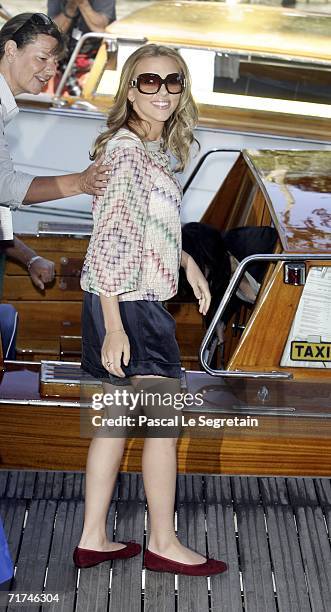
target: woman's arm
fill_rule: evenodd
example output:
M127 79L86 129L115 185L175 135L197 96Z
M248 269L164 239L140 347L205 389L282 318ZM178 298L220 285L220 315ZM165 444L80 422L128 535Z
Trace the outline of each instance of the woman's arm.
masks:
M122 323L117 296L107 297L100 293L100 300L102 308L106 333L103 344L101 354L101 360L103 365L106 370L120 377L124 377L125 375L121 367L122 355L125 367L128 365L130 357L130 349L129 340L124 330Z
M185 271L187 279L193 290L195 296L199 301L199 312L206 316L211 300L211 296L207 280L206 279L192 257L192 256L182 250L181 261L181 265Z

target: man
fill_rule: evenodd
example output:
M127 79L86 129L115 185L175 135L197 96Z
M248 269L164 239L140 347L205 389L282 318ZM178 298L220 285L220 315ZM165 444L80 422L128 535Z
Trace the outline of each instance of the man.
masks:
M87 32L100 32L104 31L107 25L116 19L115 4L115 0L48 0L48 15L53 19L60 29L68 35L70 39L69 44L69 52L71 53L80 37ZM84 53L95 53L99 47L100 41L96 40L90 43L84 44Z

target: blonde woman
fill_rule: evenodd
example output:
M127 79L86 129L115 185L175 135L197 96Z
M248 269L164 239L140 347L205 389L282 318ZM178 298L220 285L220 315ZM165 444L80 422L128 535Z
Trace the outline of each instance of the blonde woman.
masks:
M109 166L109 182L105 195L94 200L94 227L82 272L81 284L84 291L82 367L96 378L107 379L107 392L123 389L134 391L149 389L175 394L180 391L181 370L179 349L175 337L175 322L163 303L177 293L179 265L185 269L187 278L199 303L199 311L205 315L211 302L208 284L193 259L181 250L181 229L180 218L181 188L169 165L168 148L177 160L177 169L182 171L188 160L197 113L190 89L190 78L186 64L177 52L164 46L146 45L132 54L123 67L118 91L107 121L108 130L97 138L92 158L97 160L103 153ZM181 544L176 536L173 519L176 482L176 446L178 431L169 435L166 427L159 437L145 437L142 461L143 476L150 518L150 536L145 558L145 567L151 570L192 575L207 575L219 573L226 569L225 563L207 558ZM89 567L106 560L135 556L142 548L134 542L110 542L106 534L106 518L125 444L125 437L94 437L89 448L86 475L86 502L84 527L80 542L74 553L74 561L78 567Z

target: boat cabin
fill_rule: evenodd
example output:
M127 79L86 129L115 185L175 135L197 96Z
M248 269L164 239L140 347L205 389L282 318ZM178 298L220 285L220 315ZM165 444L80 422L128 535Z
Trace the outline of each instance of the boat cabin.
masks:
M69 104L82 108L86 99L86 110L107 109L116 91L121 68L126 58L139 46L145 43L165 44L177 48L188 63L192 78L193 93L199 107L200 125L216 129L235 130L305 138L315 137L319 140L330 141L330 112L331 55L329 47L331 16L303 12L281 8L242 4L231 6L218 2L180 1L176 2L167 0L150 4L107 26L107 34L88 75L83 79L80 97L69 99ZM57 96L62 96L67 78L75 61L74 56L56 91ZM84 41L82 36L74 54L76 57Z

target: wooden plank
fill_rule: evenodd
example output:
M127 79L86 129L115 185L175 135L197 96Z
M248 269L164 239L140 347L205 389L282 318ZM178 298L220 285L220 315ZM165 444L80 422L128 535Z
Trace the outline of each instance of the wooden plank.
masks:
M314 479L314 481L320 505L324 508L325 507L331 507L331 480L326 478L321 478L319 479Z
M231 481L229 477L225 476L205 476L205 477L206 504L213 504L232 505L232 500Z
M34 496L35 499L60 499L62 492L63 483L64 475L62 472L50 471L41 472L36 473L36 480Z
M44 307L40 308L40 302L36 301L11 301L11 302L18 312L20 323L19 335L20 341L27 337L55 339L62 335L66 334L79 335L81 331L80 323L81 319L81 303L72 301L61 301L45 302ZM53 322L50 327L50 320Z
M235 506L237 507L241 505L248 506L257 506L261 504L261 499L260 492L258 484L258 479L255 477L241 477L237 476L231 478L231 482L233 491L233 495Z
M307 588L301 554L300 545L296 529L293 510L288 503L288 497L285 491L285 479L271 479L260 479L259 484L263 481L261 488L265 511L268 531L270 550L272 561L276 587L278 608L279 612L311 612L311 608ZM279 499L276 498L279 490Z
M142 475L137 473L124 473L120 472L119 477L117 483L117 487L114 492L113 499L118 499L123 502L126 501L132 501L141 502L145 504L146 500L144 488Z
M200 503L184 503L178 505L177 511L178 523L178 537L183 544L205 556L206 554L206 542L205 521L204 504ZM178 575L178 612L198 612L209 609L208 594L208 587L207 578L203 577L197 577Z
M155 612L156 610L159 612L175 612L176 608L175 587L175 578L174 574L153 572L148 570L143 570L145 574L144 605L143 612Z
M315 485L315 481L310 478L287 478L287 484L291 505L295 508L298 506L318 506L319 502Z
M309 594L313 612L326 612L330 609L331 593L331 578L329 569L331 566L331 555L330 544L322 510L316 503L317 498L315 489L313 490L313 482L308 479L288 479L288 487L290 496L293 501L296 519L296 523L300 541L303 563L306 575Z
M211 557L223 560L228 564L228 570L224 574L211 577L211 611L226 610L231 610L231 612L242 612L242 601L240 583L236 536L236 528L231 496L230 479L226 477L206 477L206 515L207 531L208 553Z
M38 254L50 259L52 258L51 253L57 254L61 253L61 257L66 255L68 253L80 253L84 256L89 243L89 239L77 237L55 236L36 236L29 234L16 234L26 245L35 250Z
M53 501L40 500L36 501L33 500L28 510L28 515L26 524L24 529L22 543L18 560L15 578L15 592L20 593L42 593L52 535L57 503ZM40 604L30 606L31 612L39 612ZM8 611L15 610L15 603L8 605Z
M21 301L36 300L43 302L59 300L68 301L82 301L82 292L79 283L79 278L57 276L51 284L46 284L44 290L37 289L29 277L21 276L5 276L3 287L3 299L9 302L23 300Z
M177 501L178 504L187 503L203 503L203 490L204 484L202 476L196 475L191 475L177 475L177 487L176 491Z
M111 571L111 562L105 562L93 567L80 570L80 575L75 612L103 612L108 609L109 595L109 587ZM107 518L107 532L111 540L114 529L114 525L116 505L113 502L110 506Z
M63 498L69 500L75 499L79 500L84 499L85 493L84 494L85 484L85 474L81 473L72 472L64 473L63 486Z
M141 554L129 560L117 560L113 562L111 589L109 606L109 610L113 612L141 612L141 592L142 568L143 556ZM122 541L134 540L143 546L144 538L145 516L145 502L137 501L118 501L116 506L117 516L115 541Z
M9 475L9 471L7 470L0 469L0 498L4 497L5 496L5 492L7 487L7 483Z
M44 605L42 609L51 612L68 612L75 609L74 606L76 594L77 570L74 565L72 558L73 551L79 540L82 529L83 521L83 503L79 501L60 501L57 507L56 522L50 552L48 566L47 581L45 587L45 593L59 593L59 602L54 601L51 606Z
M21 496L22 482L24 482L24 472L18 471L10 471L8 474L7 486L6 493L6 497L11 498L16 498Z
M3 523L4 530L7 538L8 546L14 566L17 562L18 555L26 508L27 502L24 500L17 500L0 499L0 517ZM15 582L15 578L13 578L0 585L0 610L7 610L7 604L10 602L6 591L14 592L16 587Z
M272 574L263 508L261 506L260 492L258 486L257 478L242 478L236 477L231 479L233 484L234 502L238 525L239 556L244 588L244 608L249 612L276 612L276 605L272 578Z
M259 478L258 482L264 506L269 505L289 505L290 503L285 478L278 477L276 478Z
M156 609L159 612L175 612L176 608L175 579L175 575L168 573L161 573L150 571L144 568L143 572L144 594L144 612L155 612ZM150 521L148 515L147 524L146 547L147 549L150 535ZM178 486L177 488L177 496L178 494Z
M322 508L325 518L327 526L328 532L331 535L331 479L322 478L314 480L316 489L320 504Z

